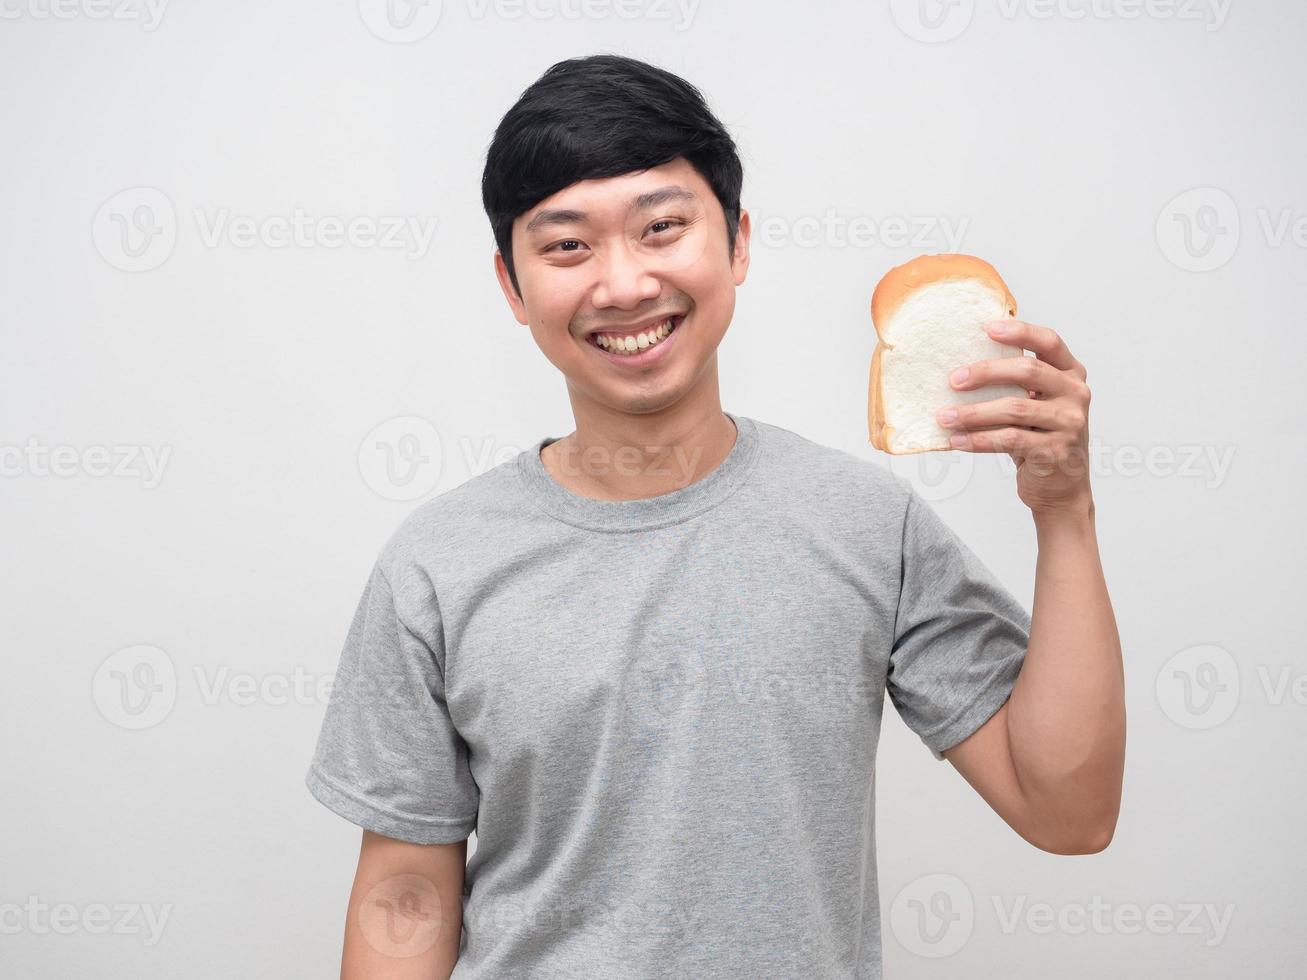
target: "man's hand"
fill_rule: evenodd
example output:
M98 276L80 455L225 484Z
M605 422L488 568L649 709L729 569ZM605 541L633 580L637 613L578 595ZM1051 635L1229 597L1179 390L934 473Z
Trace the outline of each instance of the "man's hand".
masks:
M976 452L1008 452L1017 463L1017 495L1037 516L1067 509L1085 509L1091 502L1088 459L1088 414L1090 398L1086 369L1071 353L1062 338L1050 328L1010 319L986 323L986 333L1001 343L1034 351L1035 357L1018 356L986 360L959 367L949 379L955 390L968 390L1001 383L1014 383L1026 389L1030 397L1003 398L969 405L951 406L937 414L939 425L956 431L951 440L954 448Z

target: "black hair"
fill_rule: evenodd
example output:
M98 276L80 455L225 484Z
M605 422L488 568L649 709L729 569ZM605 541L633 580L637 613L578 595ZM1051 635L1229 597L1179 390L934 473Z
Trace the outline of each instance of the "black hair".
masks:
M511 226L517 217L556 192L578 181L624 175L685 157L711 187L725 214L729 249L733 251L739 222L742 167L733 138L710 110L698 89L677 75L637 59L610 53L558 61L525 91L500 121L487 154L482 180L483 204L515 291L520 294L511 249Z

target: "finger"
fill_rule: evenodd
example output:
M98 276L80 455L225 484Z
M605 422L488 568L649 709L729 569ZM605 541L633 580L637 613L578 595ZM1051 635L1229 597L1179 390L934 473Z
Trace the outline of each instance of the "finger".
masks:
M1070 393L1074 382L1072 378L1038 357L1015 356L983 360L957 369L950 377L950 383L956 390L968 390L996 384L1011 383L1030 391L1035 391L1052 396Z
M1058 425L1055 406L1049 401L1016 396L1011 396L978 403L948 406L937 413L937 420L942 427L954 429L972 429L997 426L1031 427L1048 432Z
M1009 427L979 431L957 432L950 436L950 444L952 448L973 452L988 453L1008 453L1017 458L1022 458L1038 450L1042 444L1041 440L1049 440L1049 436L1024 429Z
M1061 336L1051 328L1013 319L994 321L985 325L990 336L1002 343L1025 348L1034 352L1036 356L1059 370L1075 371L1085 381L1084 369L1074 357Z

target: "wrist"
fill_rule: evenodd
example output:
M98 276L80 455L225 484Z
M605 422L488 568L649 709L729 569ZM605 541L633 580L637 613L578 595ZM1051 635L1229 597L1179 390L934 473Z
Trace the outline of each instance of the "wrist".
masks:
M1037 530L1047 530L1067 528L1093 529L1095 519L1095 506L1091 495L1087 493L1073 500L1032 510L1032 514Z

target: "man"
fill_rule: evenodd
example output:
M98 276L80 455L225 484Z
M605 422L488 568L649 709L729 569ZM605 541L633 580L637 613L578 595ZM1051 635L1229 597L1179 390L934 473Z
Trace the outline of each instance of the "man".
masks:
M1093 502L1084 468L1089 394L1083 369L1052 330L1013 321L1005 341L1038 354L971 365L965 388L1015 380L1039 395L1020 418L1002 401L964 406L955 424L969 451L1010 451L1020 462L1016 488L1037 522L1039 553L1033 618L906 484L878 465L720 407L716 354L749 264L750 217L739 205L742 171L732 140L690 84L628 57L594 56L553 65L504 116L487 154L482 195L497 243L495 270L513 314L565 378L577 427L417 507L382 550L350 630L307 785L324 804L365 829L345 937L344 977L879 978L881 942L874 845L874 761L885 693L938 760L947 758L1020 836L1052 854L1091 854L1108 846L1119 811L1125 736L1121 655L1095 544ZM803 344L799 332L753 326L753 343ZM466 839L475 829L478 847L465 868Z

